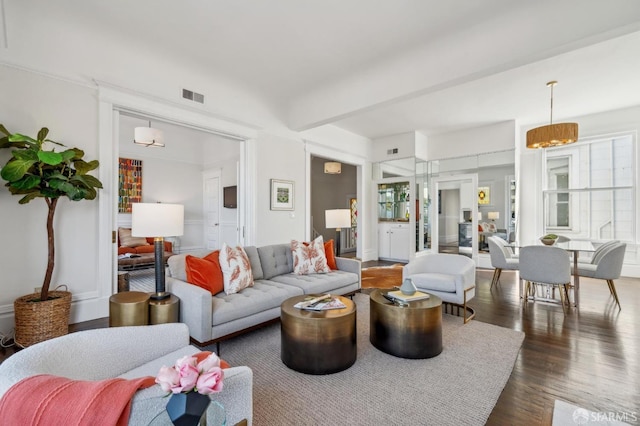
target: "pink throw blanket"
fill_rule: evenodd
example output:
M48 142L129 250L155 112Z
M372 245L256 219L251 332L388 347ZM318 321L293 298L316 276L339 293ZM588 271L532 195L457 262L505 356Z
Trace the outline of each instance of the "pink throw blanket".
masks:
M37 375L22 380L10 388L0 400L0 415L1 423L9 425L119 425L127 425L133 396L138 389L146 388L154 384L154 377L147 377L131 380L117 378L98 381L82 381L49 375Z

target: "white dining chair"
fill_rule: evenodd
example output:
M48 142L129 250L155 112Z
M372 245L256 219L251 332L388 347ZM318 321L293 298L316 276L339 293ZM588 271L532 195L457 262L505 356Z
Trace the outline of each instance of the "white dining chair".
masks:
M620 242L619 240L614 240L603 243L599 246L593 253L590 259L579 260L578 263L584 263L597 264L600 259L605 252L611 247L616 244Z
M626 243L616 243L609 246L605 251L601 253L596 263L588 264L578 264L578 274L579 276L606 280L611 294L621 311L621 307L615 286L614 280L619 278L621 273L626 247Z
M491 289L498 283L502 270L519 270L519 262L518 257L514 255L511 249L504 240L499 237L493 236L487 239L489 247L491 262L492 266L495 268L490 288ZM521 294L521 285L519 291Z
M560 290L560 297L563 310L566 314L566 309L569 304L569 289L571 278L571 274L570 257L567 251L557 247L533 245L521 247L519 256L520 278L525 282L525 303L529 300L540 300L553 302L553 299L547 298L538 299L535 295L535 287L531 284L549 286L553 288L558 287Z

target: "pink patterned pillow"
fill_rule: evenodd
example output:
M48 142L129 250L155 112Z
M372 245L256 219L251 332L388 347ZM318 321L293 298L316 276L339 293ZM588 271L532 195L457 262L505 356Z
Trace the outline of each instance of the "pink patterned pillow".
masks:
M293 240L291 242L292 258L293 256L294 273L301 275L316 273L325 273L332 272L328 265L324 249L323 237L319 236L309 244Z
M219 255L220 266L223 274L224 290L227 295L237 293L243 289L254 285L252 272L249 260L243 248L239 246L232 248L224 242Z

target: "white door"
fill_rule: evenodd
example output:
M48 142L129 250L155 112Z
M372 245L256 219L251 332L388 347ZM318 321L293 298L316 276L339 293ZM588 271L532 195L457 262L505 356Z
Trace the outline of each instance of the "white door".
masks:
M220 248L220 172L206 172L204 175L204 207L205 247L210 250L215 250Z

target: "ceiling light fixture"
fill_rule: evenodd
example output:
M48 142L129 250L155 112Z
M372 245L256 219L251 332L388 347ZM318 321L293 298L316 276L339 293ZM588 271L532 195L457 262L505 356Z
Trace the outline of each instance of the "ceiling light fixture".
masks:
M557 81L551 81L546 84L551 90L551 107L550 124L532 129L527 132L526 139L526 144L527 148L545 148L573 143L578 140L578 123L563 123L553 124L553 88L557 83Z
M324 165L324 173L327 174L341 174L341 163L337 162L325 162Z
M134 130L134 143L140 145L147 147L165 147L163 140L163 132L158 129L152 128L149 120L149 127L136 127Z

